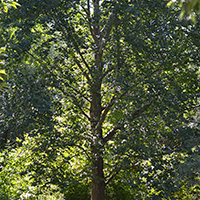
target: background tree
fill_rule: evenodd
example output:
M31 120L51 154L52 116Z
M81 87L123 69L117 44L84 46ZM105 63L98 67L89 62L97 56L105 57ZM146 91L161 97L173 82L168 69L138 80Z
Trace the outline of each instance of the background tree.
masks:
M4 92L0 100L1 104L0 110L1 116L0 127L1 143L0 148L4 149L11 144L15 144L16 138L23 139L25 133L34 134L40 130L44 129L48 129L50 132L53 128L52 110L57 101L52 99L54 94L47 90L48 83L44 80L43 76L45 72L43 69L43 73L39 72L37 66L22 65L23 64L14 69L9 69L8 67L6 69L10 76L7 83L8 87Z
M200 10L200 1L198 0L186 0L182 1L178 0L173 1L173 0L168 2L168 6L174 5L175 3L179 3L178 4L181 9L180 19L183 19L183 17L187 17L191 18L195 23L195 13L198 13Z
M178 12L168 9L164 1L101 1L97 0L89 1L54 1L25 1L19 1L21 7L2 18L5 27L12 28L15 32L15 37L8 37L6 67L9 72L15 68L17 78L21 77L20 64L29 64L29 69L24 68L23 74L27 74L28 80L32 80L30 71L36 66L38 75L32 86L29 81L29 93L22 93L23 98L28 94L32 96L37 90L33 85L40 83L38 101L43 103L46 95L51 94L52 101L55 99L62 104L62 112L58 113L58 107L48 104L49 113L43 112L44 122L39 115L36 130L37 135L35 146L32 150L34 162L28 171L34 171L35 180L46 185L51 183L56 184L64 190L71 183L75 182L71 175L80 176L82 180L91 180L91 200L105 200L105 188L116 176L124 173L130 181L130 185L144 185L152 191L148 197L153 198L160 197L167 198L171 195L174 188L173 164L178 161L177 155L180 151L184 151L184 143L193 133L190 127L185 125L190 115L184 115L195 106L198 98L199 84L197 79L199 60L199 46L193 42L197 29L187 22L178 22ZM37 111L38 102L33 105L31 103L29 108ZM51 129L46 128L45 122L52 122ZM56 159L61 160L59 165L54 164ZM27 103L32 102L32 98L27 99ZM12 120L17 122L18 116ZM71 163L77 163L74 168ZM189 34L192 29L193 35ZM36 155L40 155L40 160ZM43 93L45 87L45 96ZM125 173L129 170L129 174Z
M6 2L6 3L2 0L0 3L0 12L1 14L3 9L3 12L7 13L8 11L8 7L10 6L16 8L18 7L16 6L21 6L16 2ZM0 70L0 91L1 93L6 86L6 84L3 77L5 74L5 70L1 69ZM4 42L3 43L3 38L1 38L1 43L0 54L1 56L4 50L3 46ZM3 63L1 59L0 61L0 65L3 65L4 63L4 61ZM0 30L2 33L2 29ZM0 27L2 28L2 26Z

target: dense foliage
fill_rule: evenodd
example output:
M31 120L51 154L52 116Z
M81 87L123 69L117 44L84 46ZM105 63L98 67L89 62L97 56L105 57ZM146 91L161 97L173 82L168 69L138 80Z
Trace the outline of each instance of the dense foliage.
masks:
M168 8L165 1L156 0L152 1L122 0L105 1L39 0L19 0L20 7L15 10L11 8L7 14L2 14L1 23L2 40L1 47L4 52L1 56L8 75L7 80L8 87L2 94L0 112L1 167L0 176L3 180L0 185L0 194L4 199L37 198L42 194L46 194L57 191L56 198L101 200L108 199L172 199L186 196L185 191L190 188L192 196L198 182L199 172L197 166L199 162L199 120L196 113L198 107L199 89L199 66L200 62L199 41L199 23L194 24L189 21L179 21L180 9L176 7ZM191 120L192 115L196 123Z
M191 18L195 23L195 14L198 13L199 13L200 9L200 1L198 0L172 0L168 2L168 6L170 6L176 3L180 4L179 5L180 8L181 6L181 11L180 18L181 20L184 16L185 17Z
M18 8L16 7L20 5L16 2L6 2L6 3L2 0L0 3L0 12L1 14L3 9L3 12L7 13L9 5L11 7ZM3 76L5 76L6 72L5 74L5 70L1 69L0 70L0 91L1 93L6 86L6 84ZM1 45L0 51L0 55L2 55L3 54L4 46L3 47L4 42L4 38L0 38L2 39L0 40L2 47ZM3 60L0 60L0 66L2 67L4 64ZM2 34L2 28L0 31Z

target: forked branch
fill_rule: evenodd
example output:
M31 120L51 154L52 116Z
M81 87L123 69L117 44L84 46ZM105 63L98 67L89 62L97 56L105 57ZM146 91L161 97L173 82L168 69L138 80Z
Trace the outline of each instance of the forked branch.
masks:
M81 92L77 89L70 85L67 86L69 87L78 94L90 103L91 103L91 100L87 99L89 98L87 97Z
M127 92L126 90L125 92L121 94L121 95L117 97L117 95L115 95L111 98L110 102L104 109L104 111L97 125L97 128L102 126L103 122L104 122L107 115L113 105L114 105L115 101L121 99Z
M124 125L124 122L120 121L122 122L118 122L120 123L117 125L106 134L103 139L104 143L108 142L110 140L116 135L117 131L123 129ZM132 120L138 117L148 109L152 103L153 102L150 102L146 104L140 109L135 110L131 115L131 120Z
M121 167L114 171L113 173L108 179L105 183L106 186L121 170L127 170L132 169L136 168L134 169L138 168L137 164L138 165L138 163L134 165L133 163L131 166L124 167Z

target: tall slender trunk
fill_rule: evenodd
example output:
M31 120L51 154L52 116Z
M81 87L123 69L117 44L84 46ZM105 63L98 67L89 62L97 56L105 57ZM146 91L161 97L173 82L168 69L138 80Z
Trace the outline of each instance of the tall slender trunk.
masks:
M104 149L102 131L102 126L98 123L101 117L102 108L101 101L101 86L102 82L101 78L102 74L102 56L103 54L100 42L99 40L99 43L96 40L97 49L96 47L95 56L95 68L92 74L91 95L90 120L91 129L93 137L93 141L91 145L92 161L93 166L92 171L91 195L91 200L105 200L105 184L103 168L103 153ZM93 0L94 16L93 20L95 25L93 31L94 31L94 35L98 38L100 33L99 20L100 20L99 11L99 0Z
M94 165L93 168L92 178L91 189L91 200L105 200L105 184L103 170L103 159L102 155L98 155L96 158L94 163L92 164ZM96 150L95 146L92 150L93 151L95 152Z
M103 141L102 132L102 127L97 127L98 122L100 118L102 109L101 106L101 92L100 94L101 87L101 83L96 79L95 83L91 89L92 99L90 110L91 124L91 129L93 136L93 142L91 146L91 150L93 161L92 163L93 165L91 189L91 200L104 200L105 198L105 185L103 169L103 144L102 139Z

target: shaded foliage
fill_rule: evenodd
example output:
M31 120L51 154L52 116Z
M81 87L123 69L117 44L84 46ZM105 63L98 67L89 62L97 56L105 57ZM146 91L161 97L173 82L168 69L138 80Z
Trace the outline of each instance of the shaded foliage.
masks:
M139 186L139 194L129 194L151 199L171 197L179 184L175 179L175 171L174 167L181 158L181 153L188 152L184 143L196 134L196 130L188 126L192 110L196 107L199 94L198 68L200 59L199 45L194 37L198 34L198 25L194 26L188 21L179 21L176 9L168 9L165 1L92 1L47 1L32 1L26 0L18 3L22 6L16 10L12 10L1 19L5 28L15 30L13 38L7 31L6 61L6 70L9 75L10 86L14 89L4 93L4 106L2 112L2 136L8 127L10 140L17 136L23 138L25 133L33 134L35 138L34 148L31 148L32 158L29 168L26 172L32 172L33 184L43 187L54 184L69 195L74 194L69 192L67 188L75 189L79 188L78 183L84 183L87 189L87 182L92 182L92 199L104 199L104 186L108 186L116 176L131 171L130 174L124 175L130 186L134 187ZM118 193L112 194L108 191L107 195L117 199ZM141 196L146 189L150 190L146 196ZM122 184L127 194L130 189ZM114 182L113 187L117 191L117 186Z

